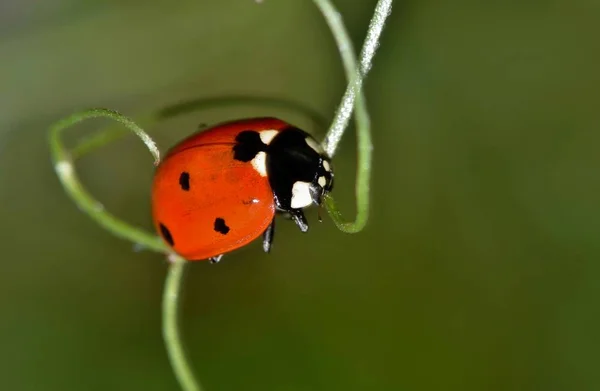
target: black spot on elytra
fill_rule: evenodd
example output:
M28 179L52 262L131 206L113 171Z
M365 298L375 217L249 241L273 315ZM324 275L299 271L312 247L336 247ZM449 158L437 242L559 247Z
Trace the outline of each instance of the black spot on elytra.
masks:
M239 133L235 138L236 143L233 149L234 155L234 159L244 162L250 162L260 151L266 151L267 147L262 141L258 132L253 130L246 130Z
M226 224L224 219L222 218L216 218L214 224L214 230L224 235L226 235L230 230L230 229Z
M190 176L188 172L182 172L180 175L179 179L179 183L183 191L189 191L190 187Z
M174 241L172 236L169 230L168 229L164 224L160 223L159 226L161 233L164 239L168 242L170 246L174 246Z

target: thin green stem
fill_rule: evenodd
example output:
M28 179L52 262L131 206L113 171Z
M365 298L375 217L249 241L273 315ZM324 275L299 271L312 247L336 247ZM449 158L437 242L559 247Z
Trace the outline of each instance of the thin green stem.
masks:
M327 120L321 114L309 107L298 102L286 99L268 97L241 95L226 96L205 98L191 99L172 105L165 107L156 114L157 120L163 120L194 112L195 111L216 107L222 108L227 106L248 105L258 105L284 109L301 114L312 121L319 126L326 126Z
M202 387L194 377L193 372L186 358L179 333L177 321L178 317L178 308L180 288L184 269L186 262L183 258L172 256L164 288L162 307L163 315L163 336L170 362L176 377L181 387L185 391L201 391Z
M352 109L355 103L356 96L361 89L367 73L370 71L375 53L379 45L379 40L387 18L391 14L392 0L380 0L377 4L367 32L367 35L362 48L358 65L355 60L354 51L350 40L340 20L336 21L336 25L340 23L340 32L334 32L334 36L338 44L338 47L342 55L343 64L348 78L348 84L344 95L339 106L334 119L324 140L323 145L325 150L329 156L333 156L348 126L353 111ZM331 6L328 12L338 13Z
M118 125L110 125L98 131L89 136L82 139L70 149L70 155L72 160L74 161L90 153L94 150L116 141L126 135L131 134L131 130ZM145 117L136 119L136 124L140 127L144 127L148 128L154 124L157 120L152 116L147 116Z
M158 149L150 137L130 119L113 110L103 109L92 109L74 114L55 123L50 129L50 141L51 156L55 170L65 190L78 207L86 213L101 226L118 237L126 239L138 244L143 247L158 252L167 253L168 249L159 237L131 225L117 218L105 210L102 204L98 201L85 189L77 175L71 158L60 137L62 132L69 127L86 119L104 117L118 121L141 138L154 158L154 164L158 164L160 157Z
M348 87L324 142L324 149L332 157L347 127L354 107L358 145L357 172L355 188L357 210L355 221L351 222L344 221L331 195L325 197L325 205L333 221L340 230L349 233L355 233L361 231L368 221L372 147L370 120L362 90L363 79L370 69L372 60L379 42L379 38L387 17L391 11L391 0L379 0L374 15L371 21L361 56L360 67L357 62L351 40L338 12L329 0L314 0L324 16L332 32L340 53L348 81Z
M360 58L360 69L363 76L370 71L375 53L379 45L379 40L387 19L391 13L392 9L392 0L380 0L376 5L374 13L371 19L367 33L367 35L362 48Z

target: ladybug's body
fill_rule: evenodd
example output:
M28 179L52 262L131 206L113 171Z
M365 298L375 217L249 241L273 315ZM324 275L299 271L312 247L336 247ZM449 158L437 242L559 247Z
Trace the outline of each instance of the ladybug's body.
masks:
M271 118L257 118L225 123L193 135L181 142L171 150L157 169L152 190L152 208L154 224L157 231L175 252L189 260L205 260L218 261L223 254L239 248L263 235L263 248L267 253L270 249L274 232L274 219L276 211L289 214L303 232L309 230L302 209L312 204L320 204L323 194L331 190L333 178L330 163L315 140L305 132L277 119Z

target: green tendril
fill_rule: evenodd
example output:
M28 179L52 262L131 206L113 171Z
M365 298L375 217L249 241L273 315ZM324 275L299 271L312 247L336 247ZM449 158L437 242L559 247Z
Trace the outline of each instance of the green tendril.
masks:
M107 109L90 109L72 115L59 121L50 128L49 140L52 159L56 173L67 193L79 208L86 213L101 226L118 237L131 241L144 248L159 252L167 253L169 250L159 237L129 224L107 212L101 203L94 198L85 188L76 173L72 157L67 151L61 140L61 133L67 128L87 119L103 117L118 121L142 140L154 158L154 165L158 164L160 160L160 155L157 147L149 135L145 132L129 118L115 111Z
M372 150L371 130L370 120L362 90L363 80L370 68L386 19L391 12L392 0L381 0L377 3L374 15L371 21L361 55L359 67L350 38L339 13L329 1L323 0L314 0L324 16L332 32L340 53L348 81L348 86L331 125L323 143L324 150L332 157L348 125L353 109L355 114L358 150L357 159L357 169L355 189L356 199L356 214L355 221L351 222L345 221L336 205L333 197L329 194L324 197L324 202L329 215L340 230L347 233L358 233L365 227L368 220Z
M187 261L180 257L176 256L171 256L169 268L164 288L162 307L163 315L163 337L170 362L176 377L182 389L186 391L203 391L199 383L194 377L193 372L187 359L182 344L177 322L180 287L184 269Z

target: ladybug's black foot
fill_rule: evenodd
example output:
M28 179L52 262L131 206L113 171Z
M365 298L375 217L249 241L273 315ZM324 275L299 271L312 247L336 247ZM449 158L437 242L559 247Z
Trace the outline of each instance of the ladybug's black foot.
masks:
M275 218L273 218L272 222L264 232L263 235L263 249L265 253L269 253L273 242L274 237L275 223Z
M306 218L302 210L301 209L297 209L295 210L291 210L290 213L291 217L298 227L302 232L307 232L309 228Z
M220 254L220 255L213 257L209 258L210 263L213 264L217 263L222 259L223 255L224 254Z

